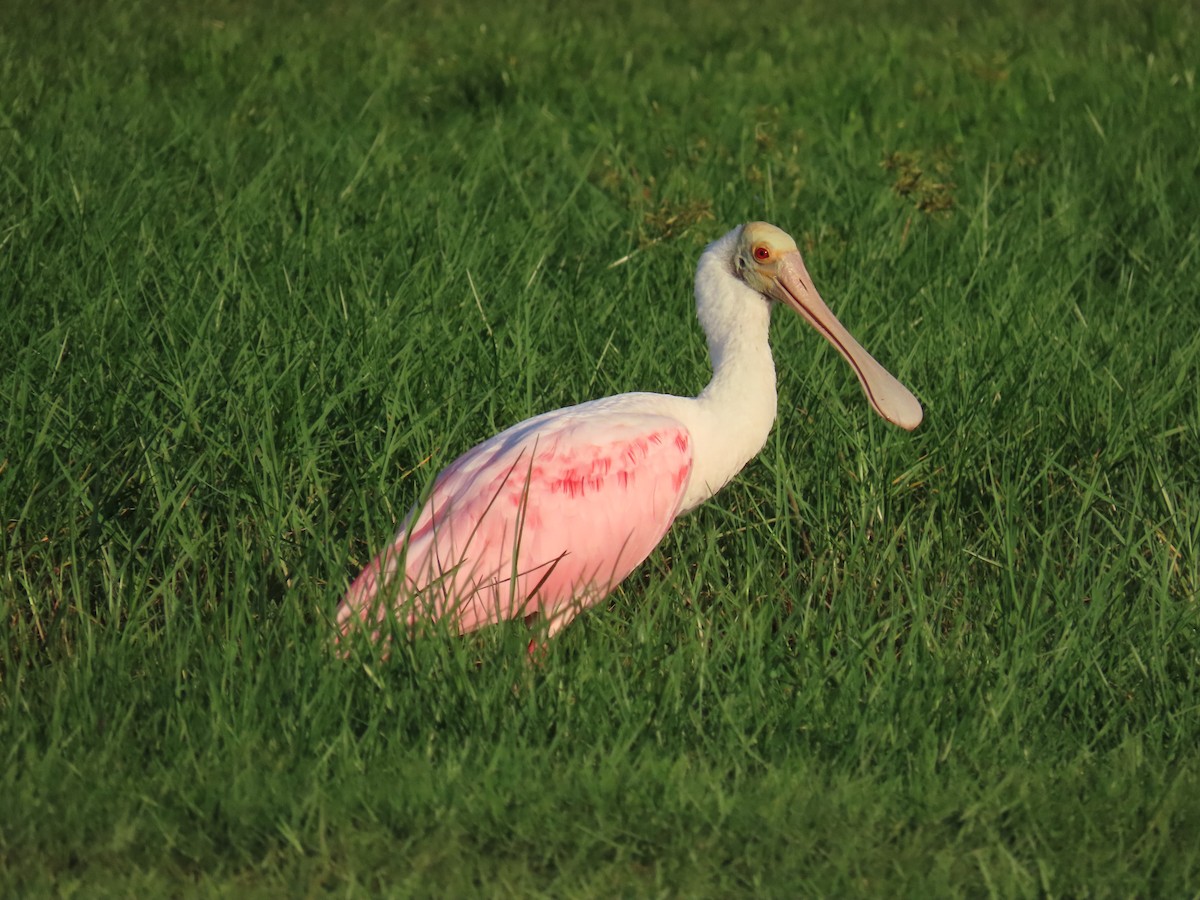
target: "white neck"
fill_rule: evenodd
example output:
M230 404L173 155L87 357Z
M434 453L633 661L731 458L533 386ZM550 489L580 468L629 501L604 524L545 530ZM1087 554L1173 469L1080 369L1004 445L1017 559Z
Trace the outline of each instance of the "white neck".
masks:
M693 469L681 511L688 511L708 499L731 479L763 448L775 418L777 397L774 365L768 339L771 302L733 275L730 260L738 232L734 231L709 246L701 258L696 277L697 315L706 334L713 367L713 378L700 394L688 402L687 423L693 439Z

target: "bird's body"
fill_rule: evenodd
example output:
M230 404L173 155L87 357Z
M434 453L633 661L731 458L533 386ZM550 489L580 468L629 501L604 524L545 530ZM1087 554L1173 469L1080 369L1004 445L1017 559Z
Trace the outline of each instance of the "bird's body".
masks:
M905 428L914 428L922 416L918 402L854 342L819 299L790 237L772 225L756 222L733 231L706 248L696 278L697 312L708 339L715 374L705 390L695 398L646 393L623 394L539 415L506 430L463 454L438 476L428 499L410 514L391 545L366 568L344 596L337 618L342 635L361 625L376 638L389 615L411 630L426 621L447 621L462 633L509 618L542 616L551 637L584 608L599 601L649 555L677 516L703 503L730 480L764 445L776 414L775 369L768 341L770 309L776 299L795 307L836 346L854 368L877 412Z

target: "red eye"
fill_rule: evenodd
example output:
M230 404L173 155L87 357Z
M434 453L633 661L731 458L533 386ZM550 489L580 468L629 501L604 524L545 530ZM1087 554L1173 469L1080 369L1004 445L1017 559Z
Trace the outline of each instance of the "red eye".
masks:
M753 254L755 259L761 262L763 262L769 259L771 255L770 249L764 245L759 245L753 248Z

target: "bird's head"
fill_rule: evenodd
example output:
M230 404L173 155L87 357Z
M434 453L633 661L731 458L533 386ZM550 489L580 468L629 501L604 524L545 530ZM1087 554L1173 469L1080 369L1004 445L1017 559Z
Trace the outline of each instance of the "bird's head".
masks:
M736 274L752 288L773 299L777 299L771 292L771 287L777 280L781 263L788 254L800 255L794 240L787 233L775 226L764 222L752 222L741 227L732 261Z
M764 222L752 222L741 227L734 245L731 263L734 274L752 289L770 300L777 301L797 312L837 349L854 370L869 401L878 414L886 420L907 430L917 428L924 414L918 400L858 343L832 313L816 290L794 241L787 233L775 226Z

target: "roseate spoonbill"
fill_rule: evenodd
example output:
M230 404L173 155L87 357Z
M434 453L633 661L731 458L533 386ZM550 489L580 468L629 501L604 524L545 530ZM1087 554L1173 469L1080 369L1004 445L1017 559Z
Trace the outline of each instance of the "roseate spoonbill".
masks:
M339 640L360 627L377 640L389 615L412 631L425 621L444 620L462 634L509 618L544 619L551 638L585 608L601 600L651 553L676 517L697 507L728 483L764 445L776 415L776 376L768 339L769 314L776 301L795 310L833 344L854 370L871 405L886 420L910 431L920 423L923 411L917 399L856 342L819 297L793 238L772 224L755 222L737 228L709 245L700 257L695 282L697 315L707 338L713 369L712 380L696 398L632 392L542 414L517 424L463 454L436 478L429 498L409 514L394 541L356 579L343 598L337 616Z

